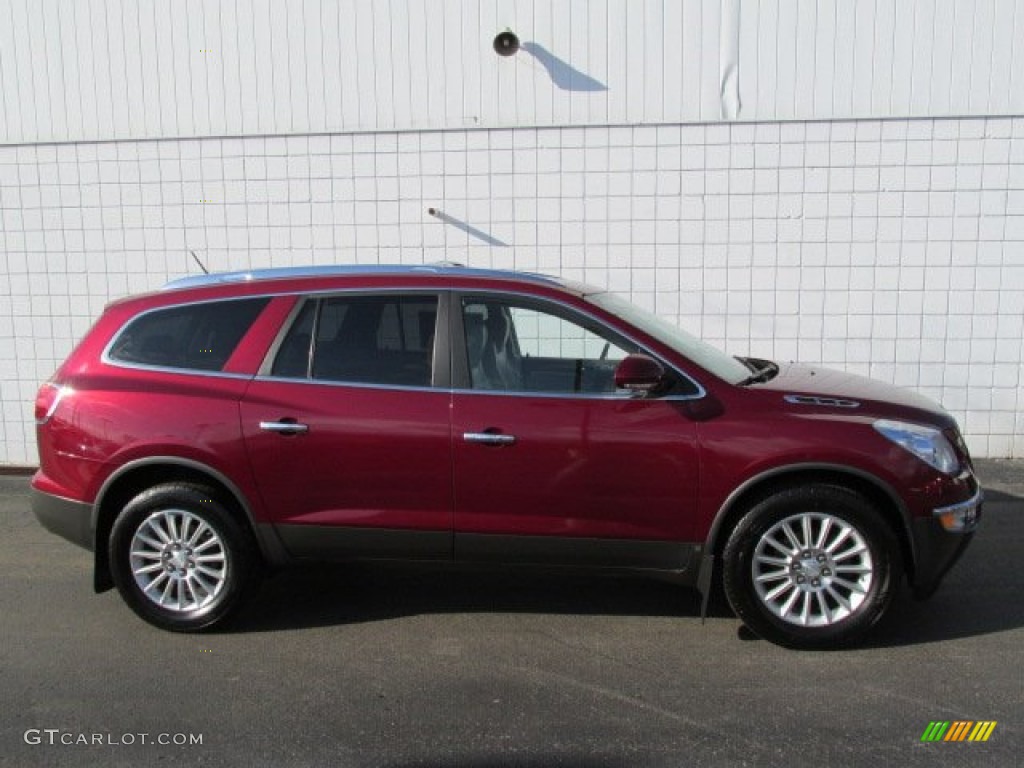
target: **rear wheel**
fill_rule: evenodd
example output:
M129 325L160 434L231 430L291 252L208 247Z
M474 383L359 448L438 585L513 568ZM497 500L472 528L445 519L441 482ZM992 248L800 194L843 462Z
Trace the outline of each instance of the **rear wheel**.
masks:
M182 483L168 483L148 489L129 502L114 523L109 543L109 557L113 579L124 600L140 617L161 628L179 631L193 631L208 628L226 619L251 591L258 572L258 557L253 540L208 488Z
M737 524L723 552L725 593L736 614L758 635L784 646L804 648L840 646L855 642L881 618L893 598L900 576L899 550L894 535L868 501L851 490L837 486L815 485L778 492L753 506Z

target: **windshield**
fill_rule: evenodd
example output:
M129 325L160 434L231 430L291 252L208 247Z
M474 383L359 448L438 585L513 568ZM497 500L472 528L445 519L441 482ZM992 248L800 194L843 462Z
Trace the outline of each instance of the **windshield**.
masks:
M732 384L737 384L750 377L751 369L741 362L674 325L610 292L586 295L587 301L621 318L716 376Z

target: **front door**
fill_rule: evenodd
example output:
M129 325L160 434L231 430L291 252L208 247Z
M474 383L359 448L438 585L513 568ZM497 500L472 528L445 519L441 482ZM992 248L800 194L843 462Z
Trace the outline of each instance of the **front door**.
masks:
M695 427L685 414L679 397L637 399L615 391L613 376L617 363L638 346L594 320L551 303L493 295L466 295L452 305L464 344L452 346L464 355L464 364L457 365L453 410L456 558L668 568L683 568L693 526L698 474Z

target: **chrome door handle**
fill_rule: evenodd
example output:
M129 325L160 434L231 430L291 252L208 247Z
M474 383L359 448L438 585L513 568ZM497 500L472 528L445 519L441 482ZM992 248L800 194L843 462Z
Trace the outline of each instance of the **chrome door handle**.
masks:
M283 420L279 421L263 421L259 422L259 429L286 435L300 434L308 432L308 425L288 420Z
M467 432L462 436L466 442L487 445L513 445L516 441L515 436L511 435L485 432L481 433L471 432Z

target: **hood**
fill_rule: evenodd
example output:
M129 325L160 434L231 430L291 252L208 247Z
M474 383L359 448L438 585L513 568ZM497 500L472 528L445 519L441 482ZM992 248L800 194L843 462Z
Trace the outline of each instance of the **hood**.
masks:
M852 403L860 404L856 411L863 415L876 414L926 422L944 428L955 427L955 421L939 404L911 390L865 377L836 370L792 364L783 364L775 377L766 382L753 384L750 388L760 391L776 391L783 395L803 396L809 398L817 397L849 402L838 403L805 401L798 403L797 407L852 408ZM915 413L899 413L908 410Z

